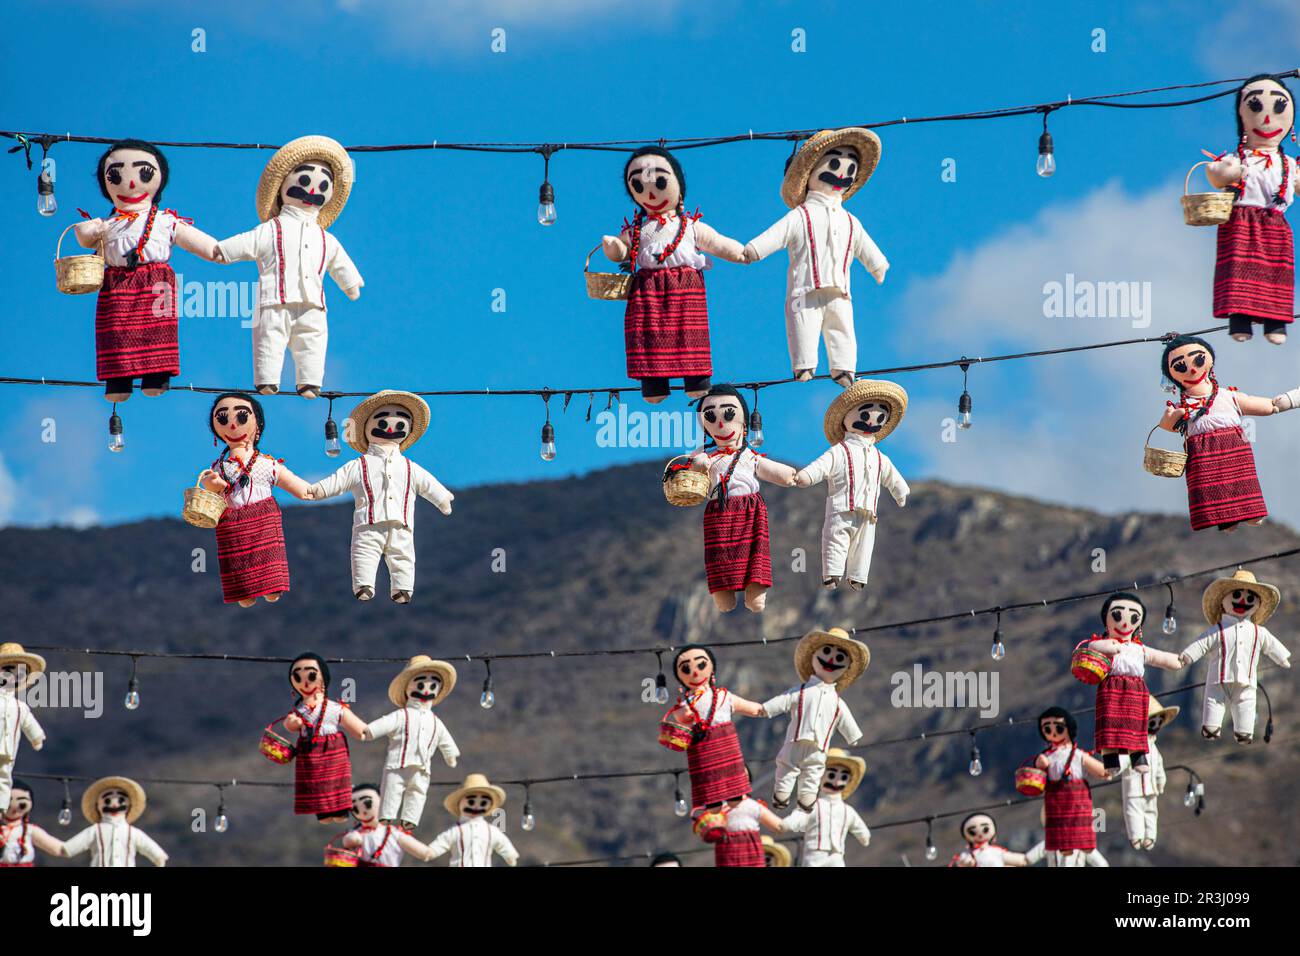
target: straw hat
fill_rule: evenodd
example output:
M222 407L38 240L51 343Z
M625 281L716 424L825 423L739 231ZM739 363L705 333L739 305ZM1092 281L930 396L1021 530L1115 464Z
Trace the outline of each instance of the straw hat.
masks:
M771 861L768 865L775 868L787 868L792 866L792 857L788 848L784 845L775 841L771 836L765 834L761 837L764 854Z
M828 644L842 649L850 656L850 662L844 673L836 682L837 691L842 692L867 670L870 662L870 651L865 643L856 640L840 627L827 630L812 630L801 639L796 647L794 657L795 667L801 681L807 681L813 674L813 658L817 650Z
M1263 625L1275 612L1280 602L1281 595L1278 587L1258 581L1253 573L1239 569L1230 577L1217 579L1209 585L1203 593L1202 608L1206 623L1215 624L1223 617L1222 605L1223 599L1233 590L1250 590L1260 598L1260 605L1250 618L1256 625Z
M146 794L141 785L129 778L118 776L108 776L95 781L84 792L81 803L82 814L90 823L95 824L101 822L97 804L100 797L109 790L118 789L127 793L130 801L130 808L127 813L127 823L135 823L143 813L147 804Z
M405 708L407 688L410 682L418 673L435 672L441 681L441 689L431 704L436 705L448 696L454 687L457 679L457 673L453 665L444 661L436 660L421 654L410 658L408 665L391 681L388 693L389 700L398 708Z
M391 404L403 407L410 413L412 420L411 430L399 447L403 452L416 442L427 429L430 417L428 405L423 399L411 392L385 389L374 394L355 407L349 417L350 425L348 443L353 449L363 454L368 450L369 437L365 432L366 420L381 406Z
M782 200L792 209L798 207L806 197L808 176L827 151L838 146L848 146L857 150L860 159L853 184L843 191L841 200L846 201L868 181L879 161L882 149L880 138L872 131L857 126L835 130L822 130L805 141L787 167L781 188Z
M1153 695L1149 695L1148 718L1156 717L1160 718L1160 727L1162 728L1169 723L1177 716L1180 711L1179 705L1174 705L1167 707L1163 707L1158 700Z
M466 777L463 786L452 792L444 801L444 807L454 816L460 816L459 803L462 798L473 793L480 793L488 796L492 803L488 813L494 812L506 802L506 794L502 788L491 784L486 776L480 773L471 773Z
M259 220L265 222L278 214L281 208L280 193L284 178L302 163L324 163L329 165L333 173L333 193L319 210L317 221L322 228L328 228L338 217L346 203L355 178L354 164L345 149L336 141L326 136L310 135L293 140L278 149L267 163L260 178L256 195L256 206Z
M837 395L828 408L824 421L824 432L830 444L837 444L845 438L846 432L843 420L849 410L866 402L886 403L890 409L890 414L879 432L874 434L874 440L879 445L900 423L907 409L908 399L906 391L896 383L880 380L863 379L855 382Z
M27 674L22 686L27 686L39 674L45 671L46 665L44 658L38 655L25 651L22 645L16 642L7 642L0 645L0 666L18 663L26 665Z
M858 787L865 775L866 765L864 758L851 755L848 751L841 748L831 748L827 753L825 764L826 768L837 767L847 770L850 774L849 780L841 794L842 799L847 799Z

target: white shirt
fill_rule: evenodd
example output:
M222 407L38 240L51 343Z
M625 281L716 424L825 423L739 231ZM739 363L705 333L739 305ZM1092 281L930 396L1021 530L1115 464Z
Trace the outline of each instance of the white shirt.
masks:
M367 453L346 463L333 474L312 486L315 498L329 498L350 490L355 498L354 527L394 521L407 529L413 528L415 499L418 494L445 512L455 497L431 473L403 456L400 450L394 446L371 445ZM384 448L391 449L388 454L383 453Z
M839 794L831 795L822 793L811 811L795 810L783 820L782 829L790 833L804 833L804 851L825 851L843 855L845 848L847 835L851 833L861 845L868 846L871 833L855 809L844 801Z
M814 673L802 686L796 687L763 703L764 710L770 718L788 712L791 716L786 737L786 742L807 741L815 743L820 751L826 750L833 732L837 730L850 746L860 740L862 735L848 706L842 701L834 684L824 682Z
M1263 151L1259 154L1247 148L1244 175L1245 188L1234 201L1234 205L1262 207L1284 211L1294 202L1298 174L1300 170L1294 157L1287 155L1284 160L1290 167L1289 189L1282 206L1275 206L1274 201L1281 186L1283 166L1276 151L1272 150Z
M1055 747L1045 753L1049 764L1047 770L1049 780L1058 781L1065 777L1068 768L1070 780L1084 780L1083 757L1084 751L1066 742L1064 746Z
M1139 772L1130 766L1124 769L1121 779L1122 797L1126 799L1132 797L1154 797L1163 794L1167 780L1162 757L1157 747L1155 735L1148 735L1147 772Z
M1242 417L1235 396L1235 390L1221 386L1214 402L1204 414L1194 420L1189 419L1187 433L1188 437L1226 428L1239 427L1242 423ZM1208 400L1209 396L1203 396L1200 401Z
M781 248L786 248L789 255L787 290L791 298L814 289L829 288L838 290L846 298L850 298L850 264L855 257L881 282L889 263L857 218L843 208L839 198L809 191L804 202L787 214L750 242L761 260Z
M488 867L492 865L491 854L495 851L509 866L514 866L518 859L518 852L505 834L482 817L465 816L454 826L440 834L430 845L433 852L431 859L451 851L450 867Z
M1112 676L1124 676L1143 677L1145 672L1146 650L1143 645L1131 640L1126 642L1117 642L1121 645L1119 651L1110 657L1111 665L1109 673Z
M996 867L1001 868L1006 866L1005 859L1006 848L990 843L986 843L976 847L968 847L955 855L949 865L954 866L960 865L960 861L973 859L975 867Z
M714 689L706 685L704 688L687 696L686 700L690 701L699 717L700 721L708 721L711 707L713 709L713 699L715 692L718 696L717 706L713 710L712 725L719 725L732 722L733 712L732 698L730 692L723 688ZM687 714L691 713L688 707Z
M361 846L356 850L364 863L387 867L398 867L405 855L398 838L399 829L387 824L380 824L369 828L362 826L356 827L353 831L361 836L362 840Z
M301 703L295 706L293 713L304 723L299 732L300 738L311 739L315 729L315 736L322 737L339 733L342 714L344 706L341 702L326 698L323 703L325 710L322 718L320 706L308 709ZM320 727L316 728L316 720L320 718Z
M69 857L91 850L91 867L135 867L137 851L156 866L165 866L168 857L161 847L144 832L127 823L124 816L116 816L88 827L64 843Z
M389 741L384 769L394 770L409 767L421 767L426 773L430 771L434 751L440 752L447 766L455 766L460 753L446 725L435 716L431 708L424 708L415 703L410 702L401 710L395 710L369 724L367 728L373 738L388 737Z
M148 210L131 217L117 214L105 221L104 252L107 266L126 267L128 254L136 248L148 218ZM175 233L181 222L174 213L159 209L155 215L152 228L140 259L140 263L165 262L169 260Z
M323 277L326 270L343 290L363 287L364 281L340 242L320 225L315 218L294 206L284 206L279 214L249 231L223 240L218 245L226 262L256 260L259 273L259 305L304 304L326 310Z
M725 497L733 497L758 493L760 489L759 480L756 473L756 466L760 456L748 446L743 452L719 452L716 448L706 451L702 448L696 450L692 455L705 454L709 456L710 493L714 490L727 471L736 455L741 455L727 481Z
M642 223L636 265L637 269L659 269L686 266L699 270L711 268L711 261L696 249L696 222L687 217L687 225L681 241L671 255L661 263L656 258L675 238L680 227L679 218L674 215L661 224L654 216L646 216ZM628 234L630 242L630 228Z
M1207 685L1232 684L1256 685L1260 654L1266 655L1280 666L1289 663L1290 652L1265 628L1247 619L1239 619L1225 614L1219 623L1209 629L1181 653L1193 664L1211 651L1218 650L1217 659L1212 659L1207 674Z
M910 492L909 486L887 456L880 452L873 438L849 434L844 440L830 448L802 470L814 485L827 480L827 510L837 512L864 512L873 523L876 519L881 487L886 489L901 507Z
M729 834L734 833L759 832L762 805L752 798L746 797L734 806L729 806L726 812L726 829Z
M20 733L26 737L33 748L39 749L45 739L45 733L27 703L19 698L12 689L7 688L0 692L0 766L10 763L16 758L20 740Z
M23 819L12 823L0 823L0 864L11 866L35 862L35 846L34 842L35 832L41 829Z
M229 458L222 461L218 469L222 478L231 484L227 496L228 506L232 508L245 507L271 497L278 477L278 464L275 458L259 453L249 472L247 485L241 486L235 483L241 472L239 463Z

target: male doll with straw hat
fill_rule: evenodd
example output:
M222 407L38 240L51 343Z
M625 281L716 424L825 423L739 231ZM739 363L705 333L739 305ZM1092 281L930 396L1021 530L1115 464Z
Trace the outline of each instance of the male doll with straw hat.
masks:
M444 807L458 820L457 824L438 835L432 842L426 860L430 861L450 852L449 866L453 868L470 867L491 867L494 852L512 867L517 864L519 854L506 834L487 819L505 804L506 796L502 788L492 784L482 773L471 773L466 777L462 786L448 795L444 801Z
M850 834L864 847L870 843L870 831L858 813L847 801L857 788L865 775L866 763L862 758L853 756L841 748L832 748L827 752L820 793L812 811L797 809L784 818L782 828L784 832L804 834L803 851L800 863L801 867L844 867L845 838Z
M25 651L21 644L14 642L0 643L0 816L6 811L9 805L14 766L21 735L26 737L33 749L38 751L44 746L45 734L28 704L20 698L20 692L45 671L45 661L41 656Z
M852 383L856 368L857 351L850 283L850 265L856 257L881 284L890 264L857 218L843 208L843 203L861 188L874 172L881 154L881 142L874 132L860 127L822 131L809 138L787 162L780 195L791 211L744 247L744 260L752 264L785 247L789 256L785 310L790 359L794 377L801 382L811 379L816 371L819 334L824 338L831 378L844 387Z
M279 148L264 168L257 188L256 207L261 226L218 242L213 248L213 258L226 262L256 260L259 274L258 301L253 327L254 383L261 394L278 393L286 346L294 358L297 394L310 399L318 396L323 384L328 335L323 277L327 271L349 299L357 300L364 281L342 245L328 230L345 206L355 178L352 160L340 144L327 136L303 136Z
M1253 740L1256 717L1256 691L1259 658L1263 654L1283 668L1290 668L1290 651L1263 626L1278 608L1281 596L1278 587L1259 581L1251 571L1238 570L1233 575L1215 580L1204 590L1202 607L1209 629L1182 651L1180 656L1184 667L1217 650L1210 659L1204 693L1202 734L1207 740L1220 738L1225 709L1230 711L1237 744L1250 744Z
M451 664L421 654L414 656L390 684L387 695L397 709L370 723L364 731L364 739L388 738L388 747L380 793L379 819L385 823L398 824L409 833L417 827L422 817L434 753L440 753L447 766L455 768L460 752L446 725L434 715L433 709L450 694L456 683L457 672Z
M1152 850L1156 842L1158 822L1158 797L1164 793L1167 779L1162 756L1157 746L1156 737L1160 730L1177 716L1181 708L1176 705L1164 708L1154 696L1148 695L1148 738L1145 768L1130 766L1124 769L1121 776L1121 785L1125 827L1131 846L1138 850Z
M802 638L795 649L794 662L801 684L765 702L762 710L767 717L791 714L784 744L777 755L773 809L785 809L796 792L799 810L813 811L821 787L831 735L837 731L850 747L861 739L862 734L848 706L839 695L869 667L870 652L866 644L854 639L840 627L827 630L814 629Z
M361 457L349 461L330 476L310 486L313 499L331 498L350 490L355 498L351 552L352 586L355 598L366 602L374 597L378 566L381 556L389 570L390 596L395 603L406 604L412 599L415 576L414 522L416 497L424 497L446 516L451 513L454 496L432 474L403 455L427 430L430 416L427 402L410 392L384 389L364 400L353 411L345 425L345 438Z
M905 506L911 489L888 457L877 446L899 425L906 411L909 396L901 386L888 381L863 379L852 384L831 402L824 419L824 432L832 447L796 474L796 486L807 487L825 481L828 486L822 537L823 586L833 590L843 578L853 590L862 590L867 584L874 549L880 490L887 490L900 508Z
M84 816L91 825L64 843L64 855L70 857L89 851L91 855L90 867L135 867L137 854L143 855L157 867L165 866L169 857L162 848L143 831L134 826L147 807L146 793L140 784L128 777L110 776L94 781L82 795L81 808Z

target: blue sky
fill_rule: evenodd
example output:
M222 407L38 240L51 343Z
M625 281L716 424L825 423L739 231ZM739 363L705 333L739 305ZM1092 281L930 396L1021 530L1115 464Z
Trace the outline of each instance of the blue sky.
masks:
M314 132L347 142L627 140L822 126L995 107L1290 68L1300 62L1300 17L1286 0L1235 5L1222 22L1193 17L1179 4L912 3L899 8L843 3L621 4L606 0L424 4L408 0L294 6L270 16L258 5L65 4L60 15L10 5L2 17L10 54L0 59L0 128L181 140L281 141ZM1224 150L1232 139L1230 106L1221 102L1163 112L1076 108L1051 117L1060 171L1048 181L1034 175L1038 118L888 128L876 177L849 203L893 264L883 288L855 266L859 366L867 368L1208 326L1213 231L1183 227L1176 202L1183 174L1204 148ZM585 253L628 215L619 154L562 152L551 162L559 219L549 230L535 223L539 157L423 152L357 156L358 183L335 231L367 280L359 303L332 289L328 388L606 387L625 384L620 305L587 300L580 274ZM914 404L889 450L904 473L987 485L1114 510L1137 506L1179 511L1183 489L1140 472L1140 443L1165 398L1155 389L1158 351L1131 349L1067 359L972 369L977 427L946 444L939 437L962 389L954 370L900 376ZM0 523L116 522L178 512L181 488L213 458L204 397L179 393L124 404L128 451L111 456L106 447L107 406L99 392L0 386ZM93 298L58 294L50 261L58 233L82 208L104 212L93 177L98 146L56 145L58 217L36 215L34 177L14 155L0 161L0 215L7 227L9 316L0 329L0 375L93 379ZM667 455L667 451L598 447L583 395L556 422L560 457L546 464L537 455L540 399L434 399L430 432L411 454L457 492L480 483L550 477ZM721 262L708 276L716 380L776 378L788 373L782 314L784 255L744 269ZM786 143L745 143L683 153L691 206L722 232L745 242L784 213L778 193ZM172 148L167 203L219 238L253 227L255 184L268 153ZM1153 325L1136 332L1129 318L1045 318L1042 284L1067 276L1152 283ZM235 317L183 319L181 383L243 385L251 379L250 333ZM802 465L822 451L821 416L836 387L822 382L768 390L761 398L770 455ZM264 447L310 479L334 469L321 450L325 403L270 398ZM1295 384L1293 345L1269 353L1260 340L1222 357L1242 389L1268 395ZM215 267L178 250L172 263L187 281L254 281L253 264ZM1261 424L1261 458L1293 462L1300 421ZM490 51L492 28L505 28L506 52ZM792 30L806 30L807 53L791 52ZM192 29L206 30L206 53L191 52ZM1106 30L1106 52L1092 52L1094 28ZM956 182L942 180L944 160L956 160ZM57 441L42 441L44 420L55 420ZM505 290L506 312L492 311L495 289Z

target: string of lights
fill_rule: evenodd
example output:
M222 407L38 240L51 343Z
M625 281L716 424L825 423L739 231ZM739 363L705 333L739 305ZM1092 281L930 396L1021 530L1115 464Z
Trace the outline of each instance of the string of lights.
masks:
M1231 95L1246 76L1080 97L1069 95L1061 100L956 113L851 122L837 125L875 129L918 124L991 120L1036 115L1042 116L1042 132L1038 140L1036 171L1040 177L1050 177L1056 170L1054 143L1047 124L1052 113L1076 107L1100 107L1122 109L1171 109L1200 104ZM565 151L620 152L648 142L679 150L706 148L736 143L782 141L797 143L815 133L819 128L760 131L696 137L652 137L582 142L453 142L438 141L382 144L356 144L345 147L349 152L370 154L419 151L466 152L492 154L535 154L542 158L544 166L537 213L540 225L552 225L556 220L554 188L549 179L551 157ZM0 129L0 136L17 141L9 153L22 153L29 171L33 168L32 147L41 148L41 171L38 177L38 212L49 217L58 210L54 194L55 168L49 151L58 143L72 143L112 145L118 138L93 135ZM156 145L165 147L243 150L266 150L280 148L275 143L155 140ZM1173 100L1131 102L1131 97L1205 88L1226 87L1200 96ZM1272 74L1279 79L1300 76L1298 69Z
M1135 345L1167 342L1181 334L1203 336L1226 330L1225 324L1186 333L1173 331L1156 335L988 356L962 357L907 365L861 370L854 375L864 377L959 368L963 374L962 392L958 401L958 425L965 430L971 428L973 403L968 388L970 366L1051 357ZM566 414L574 395L587 395L586 421L590 422L597 395L607 395L605 410L610 410L625 392L640 392L638 384L607 387L435 389L411 389L415 394L427 398L468 397L541 397L545 410L540 449L542 460L551 461L556 457L555 430L550 415L550 402L553 397L563 396L561 412ZM342 452L337 423L332 416L333 402L339 399L369 396L371 392L350 390L327 390L320 393L327 401L327 417L324 427L326 456L336 457ZM758 392L763 389L794 383L798 379L787 378L732 382L736 388L754 392L755 402L751 423L750 444L760 448L764 442L761 413L757 409ZM103 382L39 377L0 376L0 385L66 388L103 388ZM126 448L124 423L115 403L108 425L110 451L120 452ZM254 390L247 388L172 384L171 392L209 394ZM295 393L281 391L280 397L297 397ZM829 374L813 376L818 380L830 380ZM685 386L671 385L671 390L682 390Z

